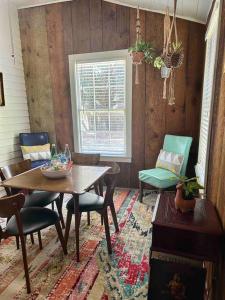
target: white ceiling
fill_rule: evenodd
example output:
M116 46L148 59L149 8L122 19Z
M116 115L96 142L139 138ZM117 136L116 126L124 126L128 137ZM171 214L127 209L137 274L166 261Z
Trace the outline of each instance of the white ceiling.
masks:
M207 17L213 0L177 0L177 15L182 18L194 21L201 23L206 23ZM104 0L106 1L124 5L132 7L137 7L137 4L142 9L153 11L161 13L164 13L165 9L167 6L170 8L170 12L172 13L174 0L114 0ZM10 0L17 5L18 8L21 8L53 3L57 2L68 1L72 0Z

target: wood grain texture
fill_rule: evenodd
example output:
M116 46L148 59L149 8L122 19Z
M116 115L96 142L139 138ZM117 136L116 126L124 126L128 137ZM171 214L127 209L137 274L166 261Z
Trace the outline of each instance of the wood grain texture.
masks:
M70 95L70 91L68 83L69 79L68 60L68 48L65 56L65 44L64 35L66 28L69 32L71 23L70 15L62 16L64 11L61 3L52 5L50 10L48 6L46 9L46 24L48 39L49 60L50 64L51 79L53 102L55 125L55 130L57 133L56 138L57 144L59 149L64 150L65 143L69 145L72 150L73 144L72 119L71 108ZM67 20L67 23L63 22L63 21Z
M121 171L118 181L119 186L138 187L138 171L147 168L154 167L159 151L162 146L165 133L187 135L193 135L195 145L192 150L192 170L197 157L197 149L199 129L199 123L203 66L202 60L204 56L204 40L205 26L182 20L178 20L178 34L184 45L185 60L183 65L177 73L175 87L177 100L175 107L168 107L167 103L162 98L162 90L163 82L160 77L160 73L151 66L144 64L140 67L140 85L135 85L133 78L132 117L132 163L120 163ZM46 19L42 19L42 25L47 33L47 49L49 53L48 64L51 71L50 82L48 80L48 89L52 92L51 102L54 109L52 119L48 118L48 122L54 122L57 141L61 147L67 142L72 143L72 134L70 92L69 83L68 58L69 54L85 53L99 51L108 51L127 48L135 41L136 10L99 0L73 0L75 1L58 4L45 5ZM146 40L152 42L158 49L162 48L163 40L163 15L149 12L140 11L143 36ZM24 53L25 73L32 67L32 54ZM28 47L31 41L21 30L23 47ZM35 10L39 13L37 8L27 9L26 21L31 24L31 30L33 25L29 11ZM30 111L31 119L36 120L32 101L29 100L31 107ZM35 76L26 78L28 87L34 82ZM37 40L40 36L32 29L32 38ZM32 89L29 93L32 97L36 96L36 89ZM39 70L37 75L41 76Z
M36 132L41 131L45 131L49 132L50 140L55 142L55 130L52 95L53 91L51 85L50 70L49 72L50 64L48 50L48 46L46 26L45 15L45 11L44 7L38 7L34 9L25 9L19 12L23 60L25 73L26 88L27 92L31 131Z

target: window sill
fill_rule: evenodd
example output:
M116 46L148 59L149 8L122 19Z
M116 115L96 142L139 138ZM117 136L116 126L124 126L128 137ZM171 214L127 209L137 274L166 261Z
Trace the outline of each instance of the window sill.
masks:
M109 161L120 162L131 163L132 159L129 157L119 157L113 156L115 157L109 156L100 156L100 161L106 161L107 163L107 161L111 162Z

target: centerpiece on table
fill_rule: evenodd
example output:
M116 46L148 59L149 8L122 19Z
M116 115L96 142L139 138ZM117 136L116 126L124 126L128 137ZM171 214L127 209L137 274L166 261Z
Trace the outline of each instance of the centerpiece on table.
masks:
M41 170L42 174L46 177L54 179L61 178L63 178L71 174L71 171L73 163L71 160L71 154L69 148L67 144L65 146L65 150L63 153L59 153L58 155L55 144L52 145L51 154L51 158L50 162L42 167Z
M175 205L176 209L179 209L182 213L194 210L194 209L196 202L196 198L199 197L199 189L203 189L203 187L199 184L197 180L199 178L195 177L189 178L185 176L180 176L179 179L180 180L176 187L177 191L176 192L175 201Z

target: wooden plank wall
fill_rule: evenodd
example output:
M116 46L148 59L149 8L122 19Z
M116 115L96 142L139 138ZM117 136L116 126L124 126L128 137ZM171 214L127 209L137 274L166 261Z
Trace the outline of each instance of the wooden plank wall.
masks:
M99 0L75 0L72 2L58 3L35 8L24 9L20 11L20 18L24 65L26 76L27 91L30 108L31 120L35 120L36 116L34 111L35 103L41 102L42 97L39 93L44 92L42 82L38 78L43 76L40 66L32 74L27 71L38 61L41 65L41 60L35 53L37 45L41 42L42 51L48 51L48 55L43 56L42 64L45 64L46 74L50 74L45 82L48 103L53 105L53 114L43 117L50 127L54 124L57 143L62 147L66 142L73 146L73 137L68 68L68 54L84 53L128 48L135 40L135 25L136 13L135 9L129 8ZM120 186L135 187L138 183L138 171L155 165L156 159L163 142L164 135L167 133L193 136L194 140L191 157L192 165L196 161L199 130L199 126L204 56L204 43L205 25L177 19L178 33L184 44L185 60L183 66L178 71L176 77L176 106L169 107L162 98L162 82L159 72L148 65L140 66L140 85L136 86L133 81L133 102L132 107L133 111L132 130L132 164L120 163L121 171L119 182ZM163 15L154 13L141 11L141 18L143 38L154 43L157 47L161 48L163 41ZM31 128L42 130L42 124ZM29 34L24 34L24 25ZM34 83L36 88L30 88ZM45 109L42 104L40 110Z
M225 186L224 182L225 174L225 1L222 0L222 9L220 29L220 34L218 58L216 73L216 78L214 100L212 123L211 142L209 160L208 182L207 187L207 197L215 204L224 229L225 231ZM221 300L225 300L225 241L224 241L219 273L219 280L217 280L217 292L216 299Z

